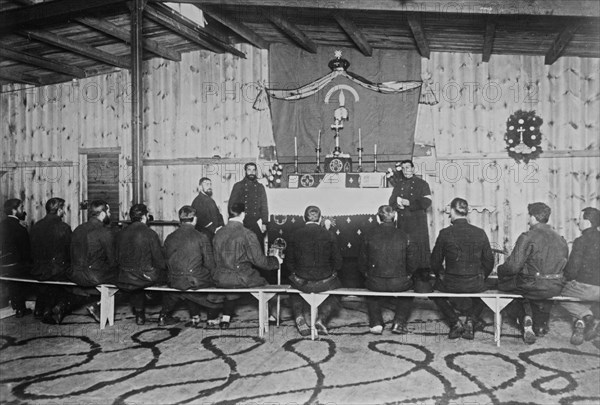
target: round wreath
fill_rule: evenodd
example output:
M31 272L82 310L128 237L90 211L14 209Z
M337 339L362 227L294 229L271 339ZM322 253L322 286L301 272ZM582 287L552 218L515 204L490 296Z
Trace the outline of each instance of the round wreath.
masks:
M527 111L519 110L510 116L507 122L507 130L504 137L506 145L506 149L511 157L518 161L522 160L526 163L530 160L538 157L542 152L541 143L542 135L540 131L540 127L544 121L537 115L535 111Z

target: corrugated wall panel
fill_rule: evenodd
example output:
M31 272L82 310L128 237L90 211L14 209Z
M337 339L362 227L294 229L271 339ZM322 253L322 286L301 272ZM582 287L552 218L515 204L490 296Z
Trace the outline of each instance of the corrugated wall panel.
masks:
M600 165L598 157L541 157L524 165L509 158L486 158L484 154L503 155L506 124L509 115L519 109L534 110L544 119L542 145L545 151L581 150L598 150L600 144L599 105L600 86L598 76L600 64L598 59L561 58L551 66L545 66L543 57L493 55L489 63L481 63L481 55L433 53L430 60L423 60L423 78L430 78L440 102L437 106L420 106L420 115L415 138L426 143L433 139L438 160L427 158L420 160L424 176L432 185L434 200L431 221L432 243L441 228L448 225L446 206L454 197L463 197L479 209L470 214L471 223L485 228L493 244L510 250L519 234L527 229L527 204L536 201L546 202L552 209L551 224L570 242L580 234L575 224L580 210L587 206L600 207ZM443 158L452 155L453 161Z

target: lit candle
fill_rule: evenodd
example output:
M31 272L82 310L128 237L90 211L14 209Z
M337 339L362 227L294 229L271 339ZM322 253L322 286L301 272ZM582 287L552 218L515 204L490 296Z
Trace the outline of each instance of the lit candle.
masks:
M359 127L358 132L358 147L360 148L362 147L361 136L361 130Z
M321 130L319 130L318 135L317 148L320 149L321 145Z
M297 137L294 137L294 155L297 156L298 156L297 139Z
M377 155L377 144L374 144L374 155Z

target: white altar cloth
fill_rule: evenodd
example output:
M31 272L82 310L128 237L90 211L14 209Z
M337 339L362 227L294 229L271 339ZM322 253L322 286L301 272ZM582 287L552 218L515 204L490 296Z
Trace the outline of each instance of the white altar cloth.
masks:
M393 188L340 188L336 189L320 188L281 189L273 188L266 188L270 215L303 215L307 206L314 205L321 209L322 215L329 216L358 215L367 215L376 214L378 207L388 203Z

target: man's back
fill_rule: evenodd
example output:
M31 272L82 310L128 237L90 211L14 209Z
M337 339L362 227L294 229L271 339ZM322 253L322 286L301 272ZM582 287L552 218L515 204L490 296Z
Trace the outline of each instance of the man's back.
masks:
M215 266L213 251L210 241L206 235L197 231L193 225L181 225L177 230L166 237L164 245L168 269L169 283L173 288L184 289L205 287L209 287L213 284L210 272Z
M92 286L113 280L117 267L115 252L114 240L110 230L104 227L101 221L91 217L89 221L78 226L72 233L70 254L71 260L71 271L69 277L73 282L83 286Z
M372 277L390 278L409 277L413 274L417 267L417 259L411 247L411 255L408 255L408 250L409 242L407 234L403 231L396 228L393 222L380 224L374 231L366 235L361 250L359 258L359 265L362 271Z
M315 223L308 223L303 227L296 230L292 235L289 241L286 251L286 261L289 271L304 279L316 281L324 279L341 270L342 264L342 259L334 237L325 229Z
M122 230L117 237L117 260L121 271L126 270L145 270L153 268L164 270L166 265L159 238L157 234L143 223L139 222L135 222Z
M567 265L565 269L565 275L567 279L574 279L581 283L598 286L600 283L600 271L599 267L600 259L600 231L595 228L588 228L583 231L582 235L575 240L573 244L573 249L569 257Z
M45 217L33 225L30 233L32 248L32 255L33 263L32 274L42 280L58 276L65 275L70 266L70 259L71 229L57 214L47 214Z
M0 223L1 263L5 265L20 264L24 264L30 261L30 244L28 231L25 227L21 226L19 220L13 217L9 217L0 222Z

